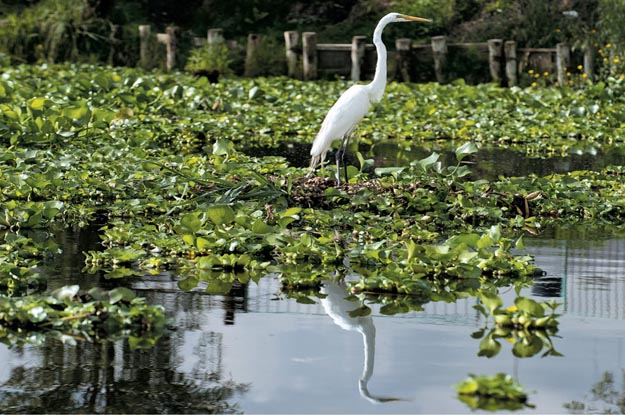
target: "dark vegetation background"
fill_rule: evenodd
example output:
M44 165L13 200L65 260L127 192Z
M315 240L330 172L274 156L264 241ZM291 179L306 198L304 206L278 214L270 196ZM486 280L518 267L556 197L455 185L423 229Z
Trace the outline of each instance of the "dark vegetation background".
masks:
M134 66L138 63L138 24L151 24L153 33L162 32L167 25L178 26L182 67L191 47L192 36L204 37L208 28L222 28L226 39L238 41L240 45L245 45L247 33L259 33L271 48L283 47L283 30L317 31L319 42L350 42L353 35L362 34L370 37L373 26L383 14L393 11L433 18L434 25L418 25L390 26L385 30L385 40L390 43L399 35L427 43L433 35L448 35L451 41L484 41L491 38L512 39L521 47L554 47L557 42L568 41L574 48L582 48L588 41L600 46L612 42L617 51L625 38L625 26L621 23L625 12L625 0L316 0L304 1L258 0L1 0L0 5L0 53L4 64L72 61Z

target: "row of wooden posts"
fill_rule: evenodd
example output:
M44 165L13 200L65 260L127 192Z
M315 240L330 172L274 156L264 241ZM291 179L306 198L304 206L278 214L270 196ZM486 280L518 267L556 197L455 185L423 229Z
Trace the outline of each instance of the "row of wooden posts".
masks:
M567 43L558 43L555 48L518 48L516 41L493 39L480 43L449 43L445 36L436 36L431 38L430 44L413 45L412 39L401 38L395 41L395 52L388 55L395 58L395 77L403 81L411 81L410 65L415 59L426 60L431 59L435 80L441 83L449 82L446 72L447 62L451 50L467 50L472 48L487 59L490 79L494 82L509 86L519 85L519 73L528 68L532 68L542 72L555 73L559 83L565 86L571 63L571 49ZM317 42L317 34L313 32L302 32L300 45L300 34L295 31L286 31L284 35L285 44L286 76L308 80L317 79L322 74L348 75L352 81L359 81L371 74L375 64L376 55L374 46L366 43L367 36L353 36L351 44L326 44ZM157 33L156 40L166 46L166 67L169 71L176 67L176 56L177 36L175 27L167 27L165 33ZM260 35L250 34L247 39L244 76L254 76L257 50L260 42ZM139 28L140 40L140 66L145 66L149 60L149 44L151 37L150 26L142 24ZM198 46L204 43L217 44L225 42L222 29L209 29L206 38L194 38L193 43ZM593 65L595 52L592 48L587 48L583 55L583 69L587 76L592 79L594 69ZM235 42L227 42L230 47L234 47Z

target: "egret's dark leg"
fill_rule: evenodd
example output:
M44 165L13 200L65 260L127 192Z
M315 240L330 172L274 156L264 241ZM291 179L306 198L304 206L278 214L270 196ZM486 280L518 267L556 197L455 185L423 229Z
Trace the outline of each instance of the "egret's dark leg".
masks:
M335 155L336 161L336 174L337 186L340 186L341 182L340 181L340 164L342 157L341 158L341 153L343 150L341 145L337 151Z
M336 153L336 174L337 184L339 187L341 183L340 178L340 164L343 163L346 183L348 182L347 171L347 167L344 161L344 156L349 139L349 135L345 135L343 139L340 146Z
M347 146L349 141L350 135L347 135L344 140L343 146L343 150L341 154L341 161L343 165L344 171L345 183L348 183L349 179L348 180L347 166L344 159L345 154Z

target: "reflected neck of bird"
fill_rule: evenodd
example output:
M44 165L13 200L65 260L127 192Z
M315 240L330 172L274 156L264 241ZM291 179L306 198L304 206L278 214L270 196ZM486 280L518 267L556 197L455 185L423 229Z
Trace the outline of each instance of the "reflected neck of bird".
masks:
M361 333L363 338L364 352L364 360L363 371L361 377L361 382L363 382L365 386L373 374L375 355L375 346L376 328L370 316L363 322L361 327L359 330Z
M389 22L382 20L375 28L373 36L373 42L376 48L377 56L377 61L375 73L373 81L369 85L371 90L370 94L373 102L376 103L380 101L383 95L387 79L387 51L382 39L382 31Z

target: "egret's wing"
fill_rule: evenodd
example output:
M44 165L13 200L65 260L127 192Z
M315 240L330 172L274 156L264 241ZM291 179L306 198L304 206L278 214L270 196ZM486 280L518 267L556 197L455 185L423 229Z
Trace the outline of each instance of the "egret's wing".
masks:
M357 124L367 113L370 107L370 100L365 86L361 85L354 85L344 92L341 96L331 108L323 121L321 128L314 141L311 151L311 155L316 156L326 151L332 142L342 138L353 130Z

